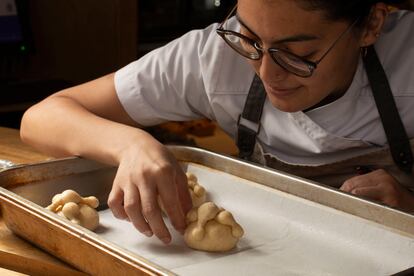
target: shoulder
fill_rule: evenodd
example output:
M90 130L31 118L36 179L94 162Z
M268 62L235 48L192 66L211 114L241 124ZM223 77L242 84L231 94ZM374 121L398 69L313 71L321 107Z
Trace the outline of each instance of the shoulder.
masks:
M384 61L389 61L390 57L395 57L399 53L400 57L403 53L411 52L410 51L414 45L413 27L414 25L414 12L404 10L390 13L385 23L380 37L376 45L378 51L381 52Z
M414 12L406 11L398 11L390 14L387 20L380 38L375 46L388 78L398 110L406 128L407 133L410 138L414 138L414 118L413 114L414 106L414 30Z
M413 76L414 68L414 28L414 12L406 11L392 12L387 19L380 37L378 41L375 45L377 51L380 59L387 74L391 85L396 95L409 92L414 96L414 80Z
M189 81L192 83L199 82L199 85L203 85L207 93L247 93L246 84L248 88L253 77L254 73L251 67L246 60L229 47L224 41L216 32L218 24L214 23L203 29L193 30L170 42L164 46L153 51L126 67L137 74L144 74L153 77L158 74L165 74L173 80ZM234 19L231 24L236 24Z
M238 98L246 96L255 73L248 62L229 47L216 32L217 24L213 24L203 29L191 31L142 57L117 71L115 75L115 82L116 90L120 100L132 116L143 125L152 124L162 111L168 115L173 114L183 116L173 120L183 120L184 117L188 119L188 114L213 118L226 118L220 121L231 122L240 108ZM143 117L148 119L143 123ZM163 117L155 122L160 122ZM148 109L154 106L154 110Z
M189 62L194 64L194 61L197 60L206 88L207 94L247 94L249 88L254 75L253 69L246 59L237 53L227 45L223 39L218 35L216 31L218 24L213 24L204 29L192 31L177 40L177 42L191 48L185 51L185 59ZM238 25L234 17L228 21L236 30Z

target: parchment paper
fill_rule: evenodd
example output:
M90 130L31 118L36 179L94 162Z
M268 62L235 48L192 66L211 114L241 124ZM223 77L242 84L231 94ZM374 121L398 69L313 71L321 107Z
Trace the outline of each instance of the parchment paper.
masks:
M167 225L174 236L171 245L165 246L156 237L148 238L141 234L128 222L115 219L109 210L100 211L101 227L97 230L100 236L173 272L182 275L388 275L414 266L414 238L403 235L380 225L313 202L309 201L218 171L194 164L188 164L187 170L197 176L201 185L208 191L209 200L230 211L245 230L245 235L234 250L226 253L209 253L192 250L184 244L182 236L173 230L167 219Z

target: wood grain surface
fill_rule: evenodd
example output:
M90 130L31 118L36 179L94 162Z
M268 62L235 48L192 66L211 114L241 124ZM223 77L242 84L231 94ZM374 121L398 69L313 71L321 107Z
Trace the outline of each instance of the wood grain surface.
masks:
M1 219L0 213L0 267L4 268L0 273L2 275L22 275L16 272L32 275L86 275L49 254L45 252L13 234L5 225ZM0 159L8 160L16 164L32 163L47 160L51 158L38 152L31 147L22 143L20 139L18 130L0 127Z

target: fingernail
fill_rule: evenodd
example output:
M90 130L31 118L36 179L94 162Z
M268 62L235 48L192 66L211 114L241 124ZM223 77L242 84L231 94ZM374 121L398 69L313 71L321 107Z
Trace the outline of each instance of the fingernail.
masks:
M152 231L144 231L146 232L142 233L148 237L150 237L154 234L153 233Z
M170 243L171 242L171 238L167 237L163 237L165 238L161 238L161 241L166 244Z

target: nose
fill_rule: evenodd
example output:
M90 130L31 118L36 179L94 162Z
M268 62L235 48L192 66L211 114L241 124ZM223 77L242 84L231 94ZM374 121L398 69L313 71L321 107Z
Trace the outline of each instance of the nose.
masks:
M261 62L259 69L259 74L261 79L266 82L273 83L286 79L289 73L282 67L273 60L269 53L264 53L262 57Z

